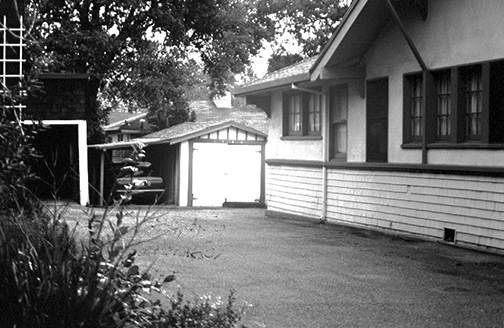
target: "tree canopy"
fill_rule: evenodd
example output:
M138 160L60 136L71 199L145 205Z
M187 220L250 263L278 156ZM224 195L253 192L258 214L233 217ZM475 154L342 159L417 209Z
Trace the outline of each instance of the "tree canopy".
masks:
M273 49L274 53L270 61L268 71L272 71L282 67L290 65L294 61L318 55L326 44L348 8L348 1L342 0L257 0L258 17L260 17L265 25L274 25L275 35L275 40L273 43ZM298 44L301 49L300 53L293 53L289 51L284 43L286 38Z
M26 11L31 32L36 41L30 48L32 68L53 72L90 73L92 94L96 96L101 88L112 87L110 94L123 96L149 110L149 117L158 128L174 125L190 118L183 91L191 66L188 54L195 53L199 55L205 71L210 78L210 88L216 92L223 92L232 75L243 71L249 63L249 57L257 54L263 40L271 40L272 34L250 2L235 0L26 0ZM96 121L103 118L103 109L97 101L90 126L96 129ZM90 131L91 142L100 141L98 136L92 136L96 131ZM44 65L39 65L42 57Z

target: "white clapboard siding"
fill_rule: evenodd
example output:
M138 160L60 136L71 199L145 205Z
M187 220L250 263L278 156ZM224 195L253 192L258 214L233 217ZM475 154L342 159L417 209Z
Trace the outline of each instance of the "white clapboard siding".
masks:
M269 166L267 174L267 184L266 197L269 210L315 218L320 217L322 205L322 169L275 166Z
M504 179L494 178L431 174L340 170L328 169L327 216L328 220L373 226L437 238L443 238L445 228L454 229L456 233L456 243L504 249Z

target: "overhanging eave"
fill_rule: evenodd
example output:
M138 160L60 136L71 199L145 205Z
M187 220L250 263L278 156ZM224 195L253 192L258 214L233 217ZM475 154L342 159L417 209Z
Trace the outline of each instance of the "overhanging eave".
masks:
M310 74L308 72L286 77L264 82L256 84L237 87L232 90L232 95L239 97L248 95L255 94L267 91L268 92L276 88L288 86L294 83L305 82L310 80Z

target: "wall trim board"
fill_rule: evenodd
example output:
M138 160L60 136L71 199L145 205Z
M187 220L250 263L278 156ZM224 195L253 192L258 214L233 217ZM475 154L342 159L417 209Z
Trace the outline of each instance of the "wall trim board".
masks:
M265 162L271 166L283 166L304 167L321 168L325 167L329 169L372 171L394 172L413 173L423 173L432 174L453 175L495 177L504 178L504 167L467 166L449 165L422 164L382 163L355 163L331 161L327 162L322 161L302 160L274 159L269 159Z

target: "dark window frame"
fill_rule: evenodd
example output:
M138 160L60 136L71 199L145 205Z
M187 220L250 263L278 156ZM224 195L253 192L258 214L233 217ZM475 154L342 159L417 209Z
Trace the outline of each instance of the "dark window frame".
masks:
M321 135L322 127L322 95L312 93L308 98L308 129L307 133L310 135Z
M500 125L504 120L504 73L504 60L499 60L474 63L435 70L423 74L426 99L424 101L425 107L424 111L426 121L424 129L427 148L469 149L474 148L482 149L486 148L497 149L504 148L504 131ZM450 95L451 111L449 117L450 133L446 135L439 135L438 95L437 84L443 74L450 74ZM409 81L411 76L422 74L415 72L403 75L403 148L420 148L422 141L411 135L411 122L409 118L410 106L409 97L411 90ZM479 84L479 89L468 93L468 82L471 75L476 73L481 75L481 80ZM468 99L479 104L480 108L476 110L468 110Z
M329 86L329 93L328 97L329 107L329 139L330 149L329 154L330 160L340 160L347 161L348 145L348 100L349 102L348 93L348 84L337 84ZM345 147L345 151L343 152L336 150L338 142L340 142L335 135L336 131L340 130L341 128L345 128L345 135L344 139ZM335 112L332 108L337 105L341 110L339 118L334 117ZM345 101L342 103L338 100L336 104L334 96L338 98L344 97ZM343 103L344 108L340 108Z
M404 93L403 95L404 109L403 113L404 117L404 139L407 140L406 143L420 143L423 136L422 126L423 114L423 79L422 72L413 73L404 75ZM417 134L413 132L417 130Z
M452 96L453 90L451 69L434 72L433 75L436 91L436 141L449 141L451 137L453 128L452 123L453 112L452 101Z
M293 139L321 139L322 127L322 113L323 109L322 107L323 103L322 99L322 95L316 94L316 92L321 92L317 89L314 89L314 93L306 91L301 91L297 90L293 91L287 91L283 93L283 135L282 139L286 140ZM319 127L318 131L312 130L310 124L310 114L314 113L316 116L317 111L313 112L310 109L310 97L319 97L318 105L319 105L318 113L319 117ZM294 112L292 111L293 107L292 101L296 98L300 100L301 103L299 117L299 130L293 129L293 122L292 120Z

